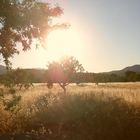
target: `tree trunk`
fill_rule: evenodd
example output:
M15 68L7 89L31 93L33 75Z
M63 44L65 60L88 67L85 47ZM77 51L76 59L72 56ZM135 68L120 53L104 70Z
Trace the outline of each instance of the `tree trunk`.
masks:
M63 88L65 94L66 92L66 84L64 83L60 83L58 84L62 87L60 88Z
M66 93L66 87L65 86L63 87L64 93Z

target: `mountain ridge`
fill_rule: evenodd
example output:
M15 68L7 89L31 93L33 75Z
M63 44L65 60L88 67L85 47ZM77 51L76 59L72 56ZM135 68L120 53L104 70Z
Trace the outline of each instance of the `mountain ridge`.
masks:
M120 70L115 70L107 72L100 72L98 73L112 74L122 75L125 74L126 71L132 71L138 73L140 73L140 64L134 64L136 65L128 66ZM36 71L44 71L47 69L39 68L27 68L23 70L31 71L35 70ZM6 71L6 67L2 65L0 65L0 74L4 74Z
M126 71L132 71L138 73L140 73L140 64L134 64L136 65L128 66L120 70L115 70L108 72L104 72L102 73L114 74L121 75L125 74Z

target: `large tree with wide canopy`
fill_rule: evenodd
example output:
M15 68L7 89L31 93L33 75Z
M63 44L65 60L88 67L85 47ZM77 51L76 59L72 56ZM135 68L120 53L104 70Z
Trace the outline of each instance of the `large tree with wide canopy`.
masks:
M48 3L44 3L36 0L0 0L0 56L1 54L8 69L10 67L10 63L9 58L14 56L13 55L15 54L20 52L19 51L18 46L22 46L22 50L25 51L31 48L32 44L37 45L43 46L45 39L46 39L49 32L54 29L64 27L68 25L64 24L52 24L53 17L57 17L63 14L63 10L58 6L52 6Z

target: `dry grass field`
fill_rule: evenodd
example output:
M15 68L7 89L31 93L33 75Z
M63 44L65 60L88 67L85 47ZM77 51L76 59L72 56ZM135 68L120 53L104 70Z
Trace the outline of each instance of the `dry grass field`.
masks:
M46 84L36 84L28 90L17 91L16 96L21 98L17 103L18 97L14 100L12 99L13 95L5 94L1 95L0 106L0 139L6 139L10 140L12 138L15 140L21 139L34 140L64 140L62 139L71 140L94 140L92 139L101 140L140 140L140 83L103 83L98 85L92 84L88 84L84 83L79 85L71 84L67 87L67 92L65 95L62 90L58 85L54 85L53 89L48 89Z

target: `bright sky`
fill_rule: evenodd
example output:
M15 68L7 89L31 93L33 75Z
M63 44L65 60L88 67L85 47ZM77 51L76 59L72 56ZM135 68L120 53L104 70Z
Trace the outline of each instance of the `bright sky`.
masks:
M34 49L28 52L17 55L12 59L13 67L32 68L45 68L48 61L56 60L63 55L71 55L76 57L83 65L86 70L90 72L98 72L109 71L123 68L127 66L136 64L140 64L140 4L140 0L50 0L55 3L58 2L64 9L64 14L60 20L68 22L72 25L69 29L60 31L53 32L49 35L46 49L41 48L37 50Z

